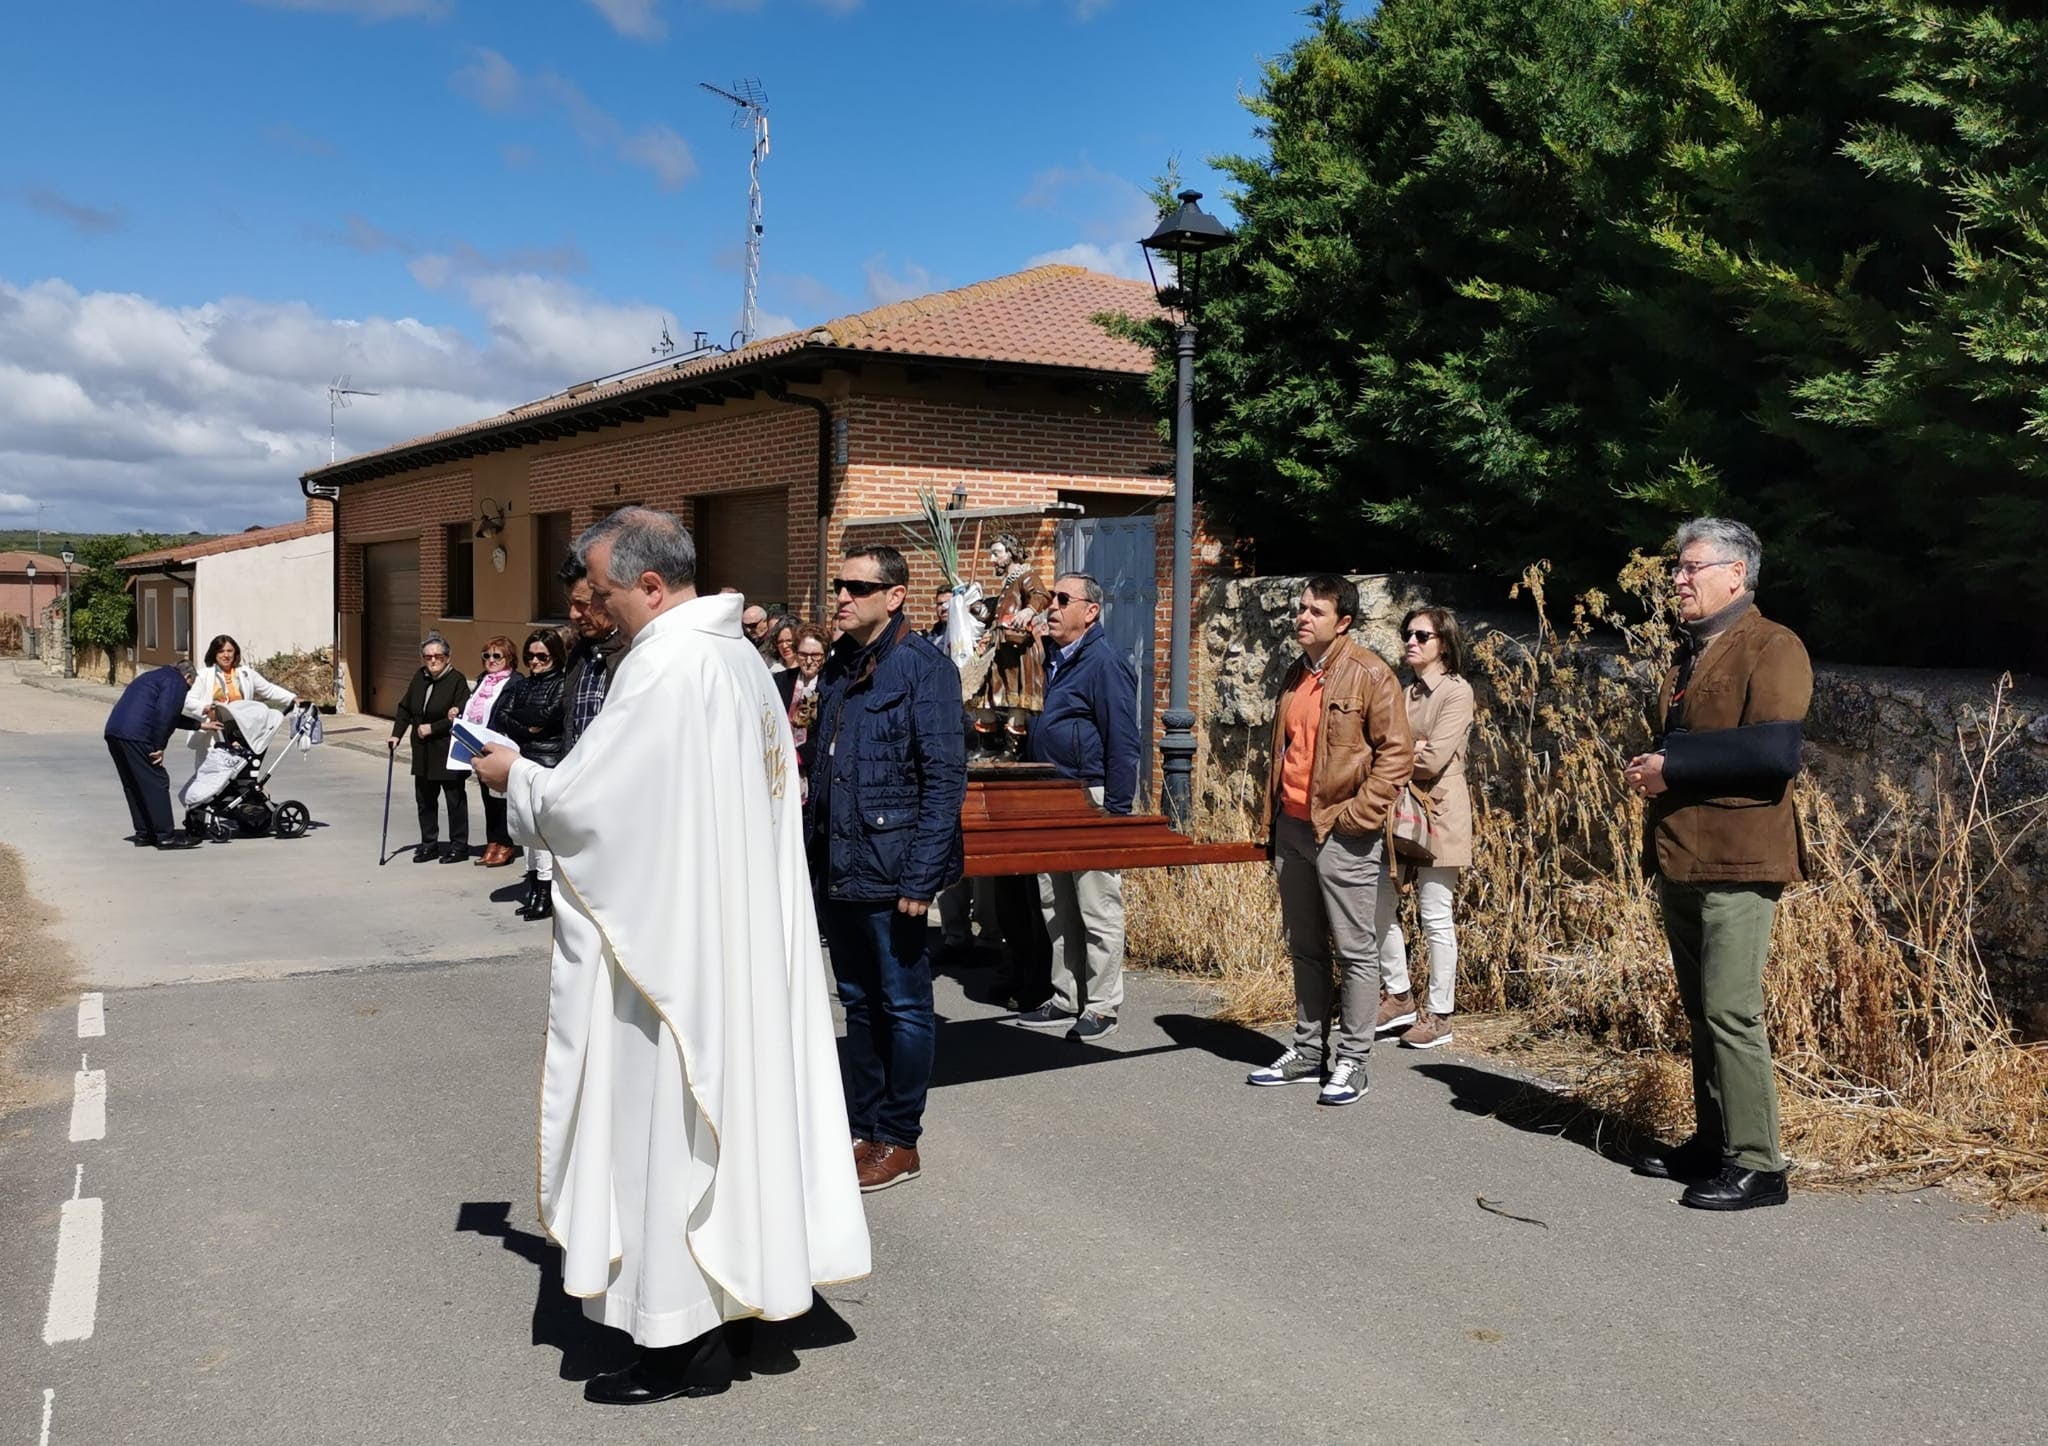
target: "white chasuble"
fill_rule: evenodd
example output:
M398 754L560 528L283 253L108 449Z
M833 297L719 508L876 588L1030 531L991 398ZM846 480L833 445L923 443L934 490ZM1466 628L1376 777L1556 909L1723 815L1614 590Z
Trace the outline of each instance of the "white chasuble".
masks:
M870 1271L869 1241L851 1153L822 953L805 864L793 736L772 679L740 629L741 597L728 594L691 600L653 618L619 661L601 710L556 770L515 762L508 789L510 827L518 841L554 852L558 893L539 1136L539 1217L563 1253L564 1286L595 1320L626 1330L644 1347L682 1344L727 1318L789 1319L810 1308L813 1285L857 1279Z

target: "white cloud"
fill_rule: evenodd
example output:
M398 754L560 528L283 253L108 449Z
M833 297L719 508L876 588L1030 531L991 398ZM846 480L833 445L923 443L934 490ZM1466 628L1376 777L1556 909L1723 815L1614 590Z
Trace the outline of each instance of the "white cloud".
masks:
M508 113L529 104L559 108L581 140L591 148L611 152L624 164L649 171L662 191L674 191L698 173L694 156L685 140L669 126L651 123L632 133L615 117L591 100L578 84L554 71L544 71L529 82L514 64L496 50L478 49L472 62L450 75L450 87L482 108L495 113ZM531 150L517 148L519 160L531 160ZM505 152L508 164L516 164L513 147Z
M638 39L660 39L666 32L666 24L660 13L660 0L587 0L620 35Z
M1078 265L1093 271L1130 279L1145 280L1148 276L1141 248L1134 242L1118 244L1079 242L1066 247L1032 256L1025 263L1026 268L1052 264Z
M1117 276L1143 280L1148 275L1137 239L1150 233L1158 223L1156 207L1144 190L1125 178L1097 168L1085 159L1075 166L1053 166L1036 174L1018 204L1027 209L1048 211L1079 233L1079 241L1030 257L1026 265L1059 263L1076 264Z
M486 110L501 113L514 109L522 99L523 81L519 71L504 55L492 49L478 49L471 63L455 71L450 79L451 86L460 94Z
M335 318L302 303L229 298L181 307L133 294L80 291L62 280L0 284L0 510L19 511L47 501L52 524L79 530L223 531L302 515L297 476L327 459L325 384L338 372L378 395L338 414L338 432L344 456L479 418L641 359L663 319L658 309L601 299L568 282L523 271L463 272L465 258L450 253L446 284L457 285L480 321L481 338L407 317Z
M452 9L452 0L244 0L260 8L348 15L367 22L376 22L406 18L438 19L447 15Z
M870 304L876 306L889 304L943 289L926 268L914 262L904 262L898 275L890 272L887 255L878 252L865 263L865 283Z
M666 125L651 125L618 143L618 154L626 163L646 169L654 176L660 189L673 192L698 172L692 151L680 135Z

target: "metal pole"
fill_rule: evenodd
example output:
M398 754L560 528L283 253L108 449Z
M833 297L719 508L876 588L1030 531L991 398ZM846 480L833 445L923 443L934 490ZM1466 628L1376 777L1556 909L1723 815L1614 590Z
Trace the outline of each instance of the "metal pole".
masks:
M1192 730L1196 721L1189 700L1193 520L1194 362L1196 331L1191 319L1180 327L1177 343L1178 364L1172 589L1170 620L1170 692L1160 749L1163 760L1163 803L1170 826L1183 833L1190 831L1193 816L1192 775L1197 744Z
M71 601L71 564L67 561L65 565L64 669L63 674L66 678L76 677L73 648L72 612Z

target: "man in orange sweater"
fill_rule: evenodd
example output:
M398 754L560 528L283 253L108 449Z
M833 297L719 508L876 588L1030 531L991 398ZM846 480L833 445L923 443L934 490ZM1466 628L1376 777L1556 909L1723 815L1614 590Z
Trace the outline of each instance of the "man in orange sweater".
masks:
M1413 748L1401 686L1390 667L1374 652L1348 639L1359 607L1356 585L1335 575L1309 578L1299 601L1295 633L1304 653L1285 676L1276 710L1267 802L1270 842L1295 980L1298 1019L1292 1044L1274 1063L1251 1073L1247 1082L1260 1087L1321 1080L1318 1103L1336 1106L1355 1102L1367 1092L1366 1064L1379 1008L1379 964L1375 912L1379 875L1385 863L1384 822L1413 769ZM1330 1060L1333 952L1339 977L1334 1060Z

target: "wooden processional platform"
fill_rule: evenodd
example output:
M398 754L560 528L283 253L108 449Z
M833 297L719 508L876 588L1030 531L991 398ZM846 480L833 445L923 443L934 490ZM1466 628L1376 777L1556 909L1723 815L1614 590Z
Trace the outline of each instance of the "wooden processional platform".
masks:
M1047 764L972 764L962 813L966 877L979 877L1263 861L1268 857L1265 846L1255 843L1202 843L1173 830L1161 815L1109 815L1093 804L1083 784L1057 776Z

